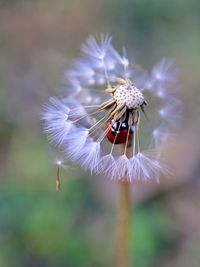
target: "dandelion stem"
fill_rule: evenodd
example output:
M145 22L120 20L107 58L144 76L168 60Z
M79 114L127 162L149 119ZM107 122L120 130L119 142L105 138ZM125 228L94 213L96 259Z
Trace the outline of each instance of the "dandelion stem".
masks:
M116 224L115 241L114 246L113 263L113 267L128 267L129 261L129 250L130 224L130 214L131 210L130 197L130 183L122 179L120 179L118 183L118 194L117 215ZM131 154L129 146L126 152L127 157L130 157ZM125 148L123 143L121 146L122 154L123 154Z

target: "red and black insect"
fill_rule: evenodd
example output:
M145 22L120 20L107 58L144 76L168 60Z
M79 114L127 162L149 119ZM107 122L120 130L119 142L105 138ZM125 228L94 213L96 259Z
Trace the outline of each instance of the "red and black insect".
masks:
M129 134L128 139L130 141L132 137L134 129L133 125L130 130L129 132L129 128L128 123L129 122L125 121L122 123L118 122L120 121L116 121L111 127L111 121L110 123L109 121L105 123L105 127L106 131L108 128L107 139L112 143L118 144L125 143L127 139L127 135ZM121 124L121 127L120 125Z

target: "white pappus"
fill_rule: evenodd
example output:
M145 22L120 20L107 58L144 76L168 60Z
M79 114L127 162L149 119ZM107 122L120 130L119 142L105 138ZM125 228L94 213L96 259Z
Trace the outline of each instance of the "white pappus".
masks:
M101 174L112 179L124 179L130 182L136 179L148 180L154 178L159 181L160 173L164 172L165 168L161 163L159 147L169 136L173 135L181 118L181 101L176 98L174 89L177 88L177 72L173 60L163 59L153 67L152 72L148 73L142 67L128 59L124 46L120 55L113 46L111 36L102 34L98 37L90 36L81 47L82 56L73 63L71 69L65 72L66 87L68 92L64 98L56 97L51 97L48 103L44 105L41 118L44 132L48 137L50 141L57 145L67 158L80 165L83 169L99 175ZM148 138L151 146L145 147ZM148 149L154 150L153 154L148 154ZM118 146L123 147L123 152L119 152Z

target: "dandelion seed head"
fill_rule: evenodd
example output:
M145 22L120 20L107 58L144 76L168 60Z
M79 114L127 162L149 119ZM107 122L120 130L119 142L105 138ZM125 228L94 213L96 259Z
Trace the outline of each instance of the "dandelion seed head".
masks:
M130 109L139 108L142 104L144 101L144 96L140 89L137 88L133 85L127 82L123 85L118 85L116 90L113 96L117 103L117 105L121 105L124 104Z
M158 183L160 175L165 169L161 163L159 147L172 136L181 120L181 103L175 95L177 84L177 73L173 60L163 59L153 67L150 73L128 58L125 46L122 50L122 55L113 47L111 36L102 34L96 37L90 36L81 47L83 55L72 63L71 69L65 72L65 78L67 91L66 96L58 98L54 97L44 106L41 117L44 132L50 141L60 148L67 159L73 161L84 169L98 175L103 175L113 180L124 179L131 182L137 179L145 181L155 178ZM123 153L119 155L117 147L119 143L123 148ZM151 155L147 153L149 148L155 150L155 154ZM140 127L144 127L143 132L146 132L146 136L141 136ZM144 147L147 137L151 146ZM57 159L56 164L61 167L63 162ZM150 125L151 131L145 129L145 125ZM127 149L130 153L127 157Z

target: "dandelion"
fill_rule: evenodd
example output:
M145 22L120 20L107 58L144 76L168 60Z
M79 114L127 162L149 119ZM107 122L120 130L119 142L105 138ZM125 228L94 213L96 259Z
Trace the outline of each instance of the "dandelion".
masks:
M55 144L63 151L67 158L80 165L84 170L88 170L92 173L101 174L112 179L124 179L130 182L136 179L148 180L155 177L158 182L160 173L164 171L160 158L159 147L174 130L181 117L180 101L175 97L173 88L177 86L176 75L177 71L172 60L163 59L153 67L152 72L148 73L141 67L128 59L125 48L122 49L122 55L116 51L112 44L112 38L107 35L100 35L99 39L91 35L81 47L83 55L72 64L72 68L64 73L68 88L68 92L65 97L60 98L56 97L51 98L45 106L42 114L43 128L49 140ZM124 144L124 150L120 156L117 150L119 144ZM138 132L142 128L145 133L145 138ZM154 150L154 154L149 156L148 150ZM132 150L127 157L127 151L132 146ZM149 145L143 146L149 138Z
M57 192L61 191L60 190L61 184L60 177L61 169L67 170L71 168L68 164L63 156L63 154L54 147L50 147L50 151L51 159L53 164L56 168L56 180L55 187Z
M43 129L48 137L49 141L56 145L64 154L67 160L70 160L79 165L85 170L98 175L102 175L119 182L119 197L116 236L114 252L114 267L128 267L128 223L130 215L130 191L129 184L136 179L147 181L154 178L159 183L160 173L165 173L167 169L162 163L160 149L163 143L168 141L173 135L181 117L181 104L174 94L177 86L177 71L172 60L163 59L149 72L128 58L125 46L121 54L113 47L111 35L101 35L98 37L90 36L81 47L82 56L73 62L71 69L65 72L65 78L67 90L65 97L52 97L43 109L42 116ZM59 190L59 169L58 167L57 180L57 186Z

